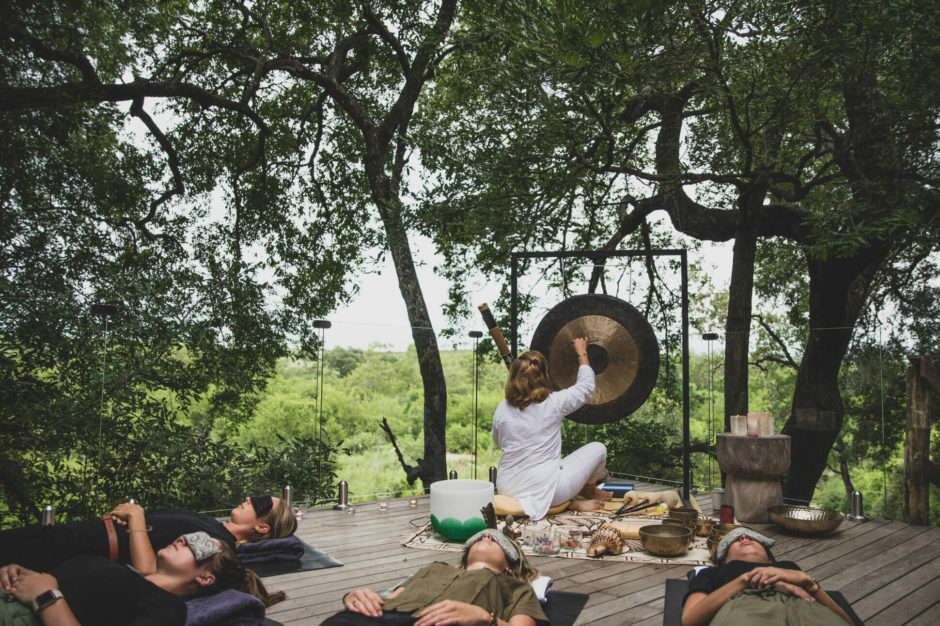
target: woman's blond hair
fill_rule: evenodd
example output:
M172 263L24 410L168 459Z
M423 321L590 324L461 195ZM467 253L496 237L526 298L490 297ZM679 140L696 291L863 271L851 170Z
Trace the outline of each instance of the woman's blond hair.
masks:
M540 352L535 350L531 350L524 353L514 360L510 367L509 375L505 388L505 396L508 403L521 410L532 404L536 404L545 400L552 391L553 386L548 371L548 365L546 357Z
M268 525L269 529L267 533L259 533L253 530L247 538L246 542L254 542L266 539L283 538L291 536L296 531L297 525L297 521L291 506L289 506L285 500L281 499L277 505L273 506L269 512L258 519Z

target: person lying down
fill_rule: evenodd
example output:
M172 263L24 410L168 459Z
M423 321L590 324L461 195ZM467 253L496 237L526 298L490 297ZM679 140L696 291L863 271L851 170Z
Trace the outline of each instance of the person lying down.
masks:
M549 625L531 584L538 576L538 571L531 567L517 544L494 529L484 529L467 540L457 567L438 561L422 568L384 595L367 588L359 589L346 594L343 599L345 609L324 621L322 626L358 626L399 625L431 626L436 624L504 626L522 626Z

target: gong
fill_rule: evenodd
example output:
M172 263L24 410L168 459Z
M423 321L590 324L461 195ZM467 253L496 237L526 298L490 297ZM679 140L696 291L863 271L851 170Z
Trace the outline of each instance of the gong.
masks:
M547 358L551 377L557 388L565 388L575 384L579 362L571 344L576 337L586 337L589 341L587 349L590 364L595 373L595 391L588 404L566 417L580 423L597 424L614 422L636 411L648 398L657 380L659 365L659 349L652 327L635 307L622 300L608 295L588 294L568 298L551 309L540 322L532 338L530 348L542 352Z

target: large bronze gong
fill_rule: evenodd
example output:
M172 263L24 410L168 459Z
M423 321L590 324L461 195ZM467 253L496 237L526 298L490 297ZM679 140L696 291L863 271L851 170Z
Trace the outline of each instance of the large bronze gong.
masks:
M635 411L646 401L654 386L658 375L659 361L658 345L652 328L643 316L629 303L608 295L589 294L571 297L552 308L540 322L532 338L530 348L545 353L553 382L562 389L575 383L578 367L577 358L570 344L575 337L588 337L588 358L596 376L595 392L588 404L567 417L580 423L599 424L617 421Z

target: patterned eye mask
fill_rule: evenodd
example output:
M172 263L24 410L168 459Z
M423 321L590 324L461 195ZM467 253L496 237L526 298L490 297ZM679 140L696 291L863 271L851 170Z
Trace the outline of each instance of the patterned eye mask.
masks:
M200 562L213 556L221 552L221 550L207 533L201 531L182 535L183 540L194 555L197 562Z
M520 558L519 552L509 539L501 533L491 529L484 529L471 537L464 543L464 550L467 551L476 543L482 539L484 535L488 536L502 548L507 560L511 563L517 563Z
M769 549L775 544L775 540L768 537L748 528L734 528L720 541L716 553L716 558L719 563L723 561L726 556L730 546L742 536L746 535L749 539L762 545L765 549Z

